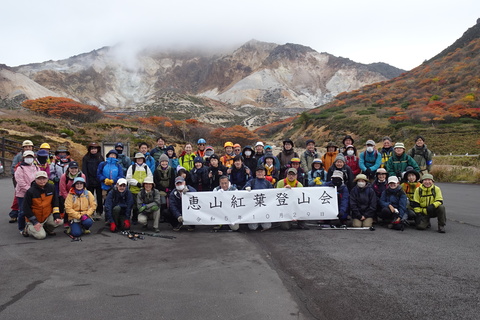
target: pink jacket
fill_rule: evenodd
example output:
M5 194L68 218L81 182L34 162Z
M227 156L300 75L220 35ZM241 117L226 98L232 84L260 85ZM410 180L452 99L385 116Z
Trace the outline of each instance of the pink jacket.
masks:
M67 179L67 173L63 173L61 177L59 183L59 192L60 196L66 199L70 190L73 185L73 179ZM84 173L79 172L76 177L81 177L85 179L86 181L86 177Z
M15 174L15 179L17 183L15 190L15 196L20 198L24 197L27 190L31 187L31 183L35 180L35 173L41 170L35 164L29 165L24 164L20 164L16 169Z

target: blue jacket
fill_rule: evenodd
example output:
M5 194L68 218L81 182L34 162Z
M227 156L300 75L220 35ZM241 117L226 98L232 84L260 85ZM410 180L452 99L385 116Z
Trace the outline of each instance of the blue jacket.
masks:
M97 169L97 176L101 183L102 190L111 190L118 180L125 177L123 171L122 167L118 163L118 159L114 158L107 158L106 161L100 163ZM106 186L104 180L108 178L113 180L115 183L110 186Z
M114 222L112 214L112 211L115 206L120 206L121 208L125 208L125 214L127 219L129 219L134 203L134 199L132 194L128 188L122 193L119 192L115 186L107 195L104 206L105 210L106 220L110 222Z
M374 172L379 168L382 163L382 154L375 150L376 151L370 152L365 151L360 154L359 165L360 168L364 173L369 167L372 172Z
M308 185L309 187L314 186L322 186L320 185L316 185L315 181L314 180L315 178L320 177L320 179L323 185L326 182L327 178L327 173L325 170L321 169L318 170L310 170L308 173Z
M242 190L247 182L247 181L251 179L251 176L246 173L247 166L243 165L242 166L239 170L234 166L231 167L231 172L229 176L229 179L231 183L237 187L237 189ZM252 170L249 171L252 172Z
M170 193L169 198L169 207L170 211L175 218L176 219L178 219L178 217L182 216L182 197L177 189L175 189ZM189 192L197 192L197 190L190 186L185 186L187 187Z
M384 192L383 190L380 201L382 208L386 208L390 204L399 211L400 217L403 221L407 219L407 207L406 209L407 202L407 197L400 184L396 189L387 188Z
M341 185L343 186L337 187L338 207L339 215L338 213L338 218L343 220L347 219L349 211L349 193L348 189L344 184ZM331 181L327 182L322 186L327 187L334 187L333 183Z

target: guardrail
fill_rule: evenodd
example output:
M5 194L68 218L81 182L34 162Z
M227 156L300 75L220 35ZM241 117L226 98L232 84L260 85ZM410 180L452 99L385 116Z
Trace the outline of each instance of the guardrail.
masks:
M8 139L3 136L0 140L0 160L4 167L4 171L3 175L10 175L11 171L10 169L15 155L22 150L21 146L23 141L19 141Z

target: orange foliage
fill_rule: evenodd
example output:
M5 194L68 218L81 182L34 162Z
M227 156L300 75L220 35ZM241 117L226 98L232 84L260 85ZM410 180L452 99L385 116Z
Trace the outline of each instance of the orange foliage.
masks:
M71 99L62 97L45 97L32 100L27 100L22 103L22 106L34 112L50 116L66 118L72 119L83 122L89 122L98 120L102 114L101 110L95 106L82 104Z

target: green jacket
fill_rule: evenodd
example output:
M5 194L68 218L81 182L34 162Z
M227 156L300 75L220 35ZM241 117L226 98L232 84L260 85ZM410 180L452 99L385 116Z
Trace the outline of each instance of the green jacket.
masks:
M405 172L407 167L410 166L419 173L420 169L415 160L411 157L405 153L404 153L399 157L394 153L385 164L385 168L389 176L397 176L400 180L402 177L401 173Z

